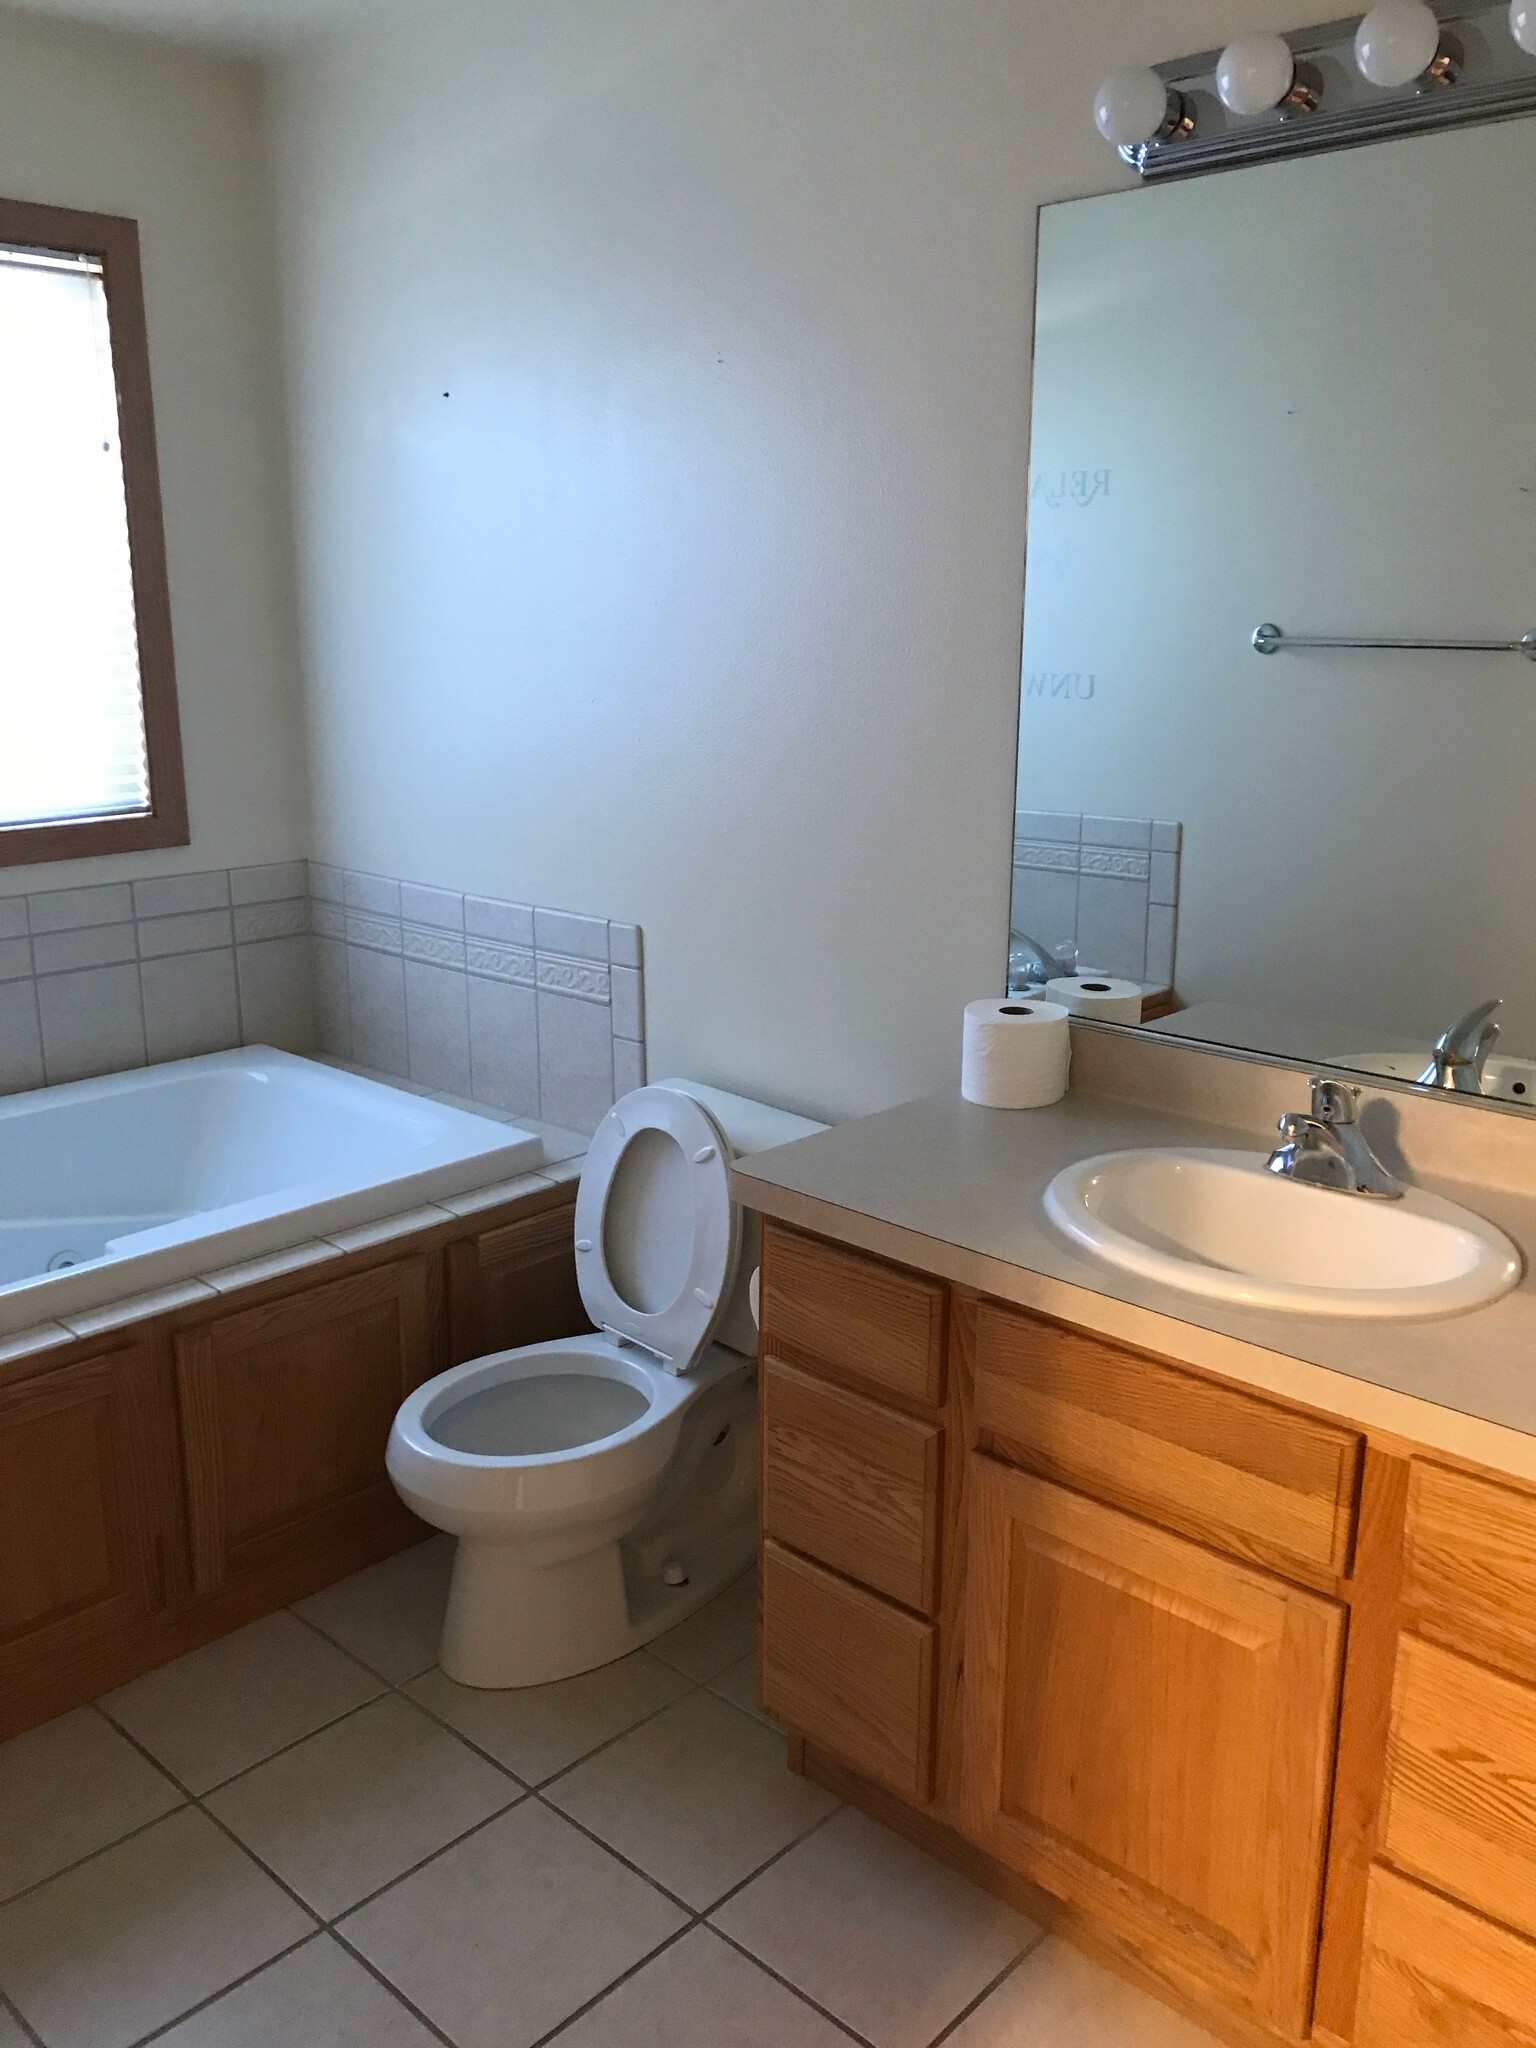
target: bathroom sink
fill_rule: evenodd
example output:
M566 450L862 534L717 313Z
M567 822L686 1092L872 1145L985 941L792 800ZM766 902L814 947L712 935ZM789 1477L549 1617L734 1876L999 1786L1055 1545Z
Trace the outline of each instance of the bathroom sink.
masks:
M1376 1319L1446 1316L1492 1302L1518 1284L1524 1266L1516 1246L1491 1224L1448 1200L1417 1189L1392 1202L1298 1183L1268 1172L1263 1155L1218 1149L1120 1151L1087 1159L1058 1173L1043 1196L1048 1217L1070 1240L1109 1264L1192 1294L1250 1306L1307 1314Z

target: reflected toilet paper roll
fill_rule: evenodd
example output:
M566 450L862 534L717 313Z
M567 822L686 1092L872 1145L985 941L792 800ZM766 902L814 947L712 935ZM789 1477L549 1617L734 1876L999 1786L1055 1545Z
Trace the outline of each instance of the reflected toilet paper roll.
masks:
M967 1101L991 1108L1016 1109L1042 1107L1060 1100L1067 1090L1070 1055L1070 1033L1067 1009L1055 1002L1015 997L971 1002L965 1009L961 1093Z
M1053 979L1046 984L1046 999L1062 1006L1072 1014L1102 1021L1139 1024L1142 1018L1143 992L1141 984L1130 980L1091 974Z

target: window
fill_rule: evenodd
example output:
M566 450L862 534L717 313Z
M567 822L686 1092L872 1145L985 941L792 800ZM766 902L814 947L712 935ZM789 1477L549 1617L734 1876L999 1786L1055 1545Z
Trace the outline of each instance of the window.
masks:
M188 843L137 231L131 221L0 200L0 866Z

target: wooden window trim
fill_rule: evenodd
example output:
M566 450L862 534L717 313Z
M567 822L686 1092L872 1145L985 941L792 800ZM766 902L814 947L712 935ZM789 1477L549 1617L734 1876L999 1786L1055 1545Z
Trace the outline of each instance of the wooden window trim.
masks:
M131 816L73 820L56 824L0 826L0 867L187 845L190 841L175 676L166 557L137 223L129 219L0 198L0 243L86 253L102 261L118 407L149 780L149 810Z

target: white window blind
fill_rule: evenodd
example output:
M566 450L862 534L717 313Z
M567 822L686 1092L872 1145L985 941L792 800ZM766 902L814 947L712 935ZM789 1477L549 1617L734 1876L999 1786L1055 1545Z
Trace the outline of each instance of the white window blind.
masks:
M0 246L0 825L31 825L143 813L149 809L149 784L126 504L105 286L98 259Z

